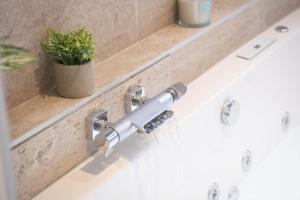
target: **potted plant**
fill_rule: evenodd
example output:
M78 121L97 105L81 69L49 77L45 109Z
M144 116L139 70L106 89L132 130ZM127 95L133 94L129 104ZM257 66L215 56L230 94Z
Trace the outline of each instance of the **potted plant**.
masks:
M58 32L53 29L49 29L48 34L47 40L42 43L42 47L46 53L54 57L54 72L56 89L58 94L64 97L69 98L80 98L88 96L94 93L95 89L95 69L93 60L95 52L95 41L93 37L84 27L79 30L67 33L62 33Z
M4 44L0 44L0 70L9 71L21 68L22 66L35 62L36 60L35 56L29 52L29 50L22 48ZM2 37L4 38L0 38L0 40L8 38L9 37Z

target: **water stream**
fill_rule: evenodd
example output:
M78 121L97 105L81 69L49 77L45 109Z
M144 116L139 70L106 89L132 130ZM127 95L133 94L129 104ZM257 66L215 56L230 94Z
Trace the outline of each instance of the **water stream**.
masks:
M168 199L177 200L183 200L184 189L183 186L183 177L182 152L180 132L178 130L177 123L176 119L171 119L161 127L149 135L151 138L153 144L149 151L136 163L136 174L139 199L144 200L164 200Z

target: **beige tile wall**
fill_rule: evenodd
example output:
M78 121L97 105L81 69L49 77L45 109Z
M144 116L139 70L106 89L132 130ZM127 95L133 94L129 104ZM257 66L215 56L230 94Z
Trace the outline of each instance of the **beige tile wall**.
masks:
M175 4L176 0L111 0L87 0L83 2L79 0L63 0L55 1L47 0L43 1L33 0L27 0L25 3L19 0L2 0L0 3L0 26L5 28L0 28L0 36L10 34L12 37L5 42L29 48L40 58L40 63L21 70L12 72L5 73L4 79L5 83L8 107L11 108L39 94L53 86L53 74L51 68L48 64L47 60L41 51L40 44L46 36L47 27L54 27L61 31L69 31L84 26L88 27L96 37L97 41L97 61L99 62L169 24L175 21ZM268 25L279 19L289 10L297 6L299 0L259 0L262 5L269 11L264 17ZM235 4L236 1L228 1L214 0L215 7L217 11L227 11L217 8L223 8L222 4Z
M61 31L70 31L83 26L87 27L96 37L97 45L97 52L96 61L99 62L163 27L173 22L175 13L175 0L84 0L86 1L78 0L28 0L24 1L20 0L0 0L0 36L10 34L11 38L4 42L25 47L30 49L41 58L40 63L18 71L5 73L5 82L8 106L11 108L35 96L53 86L53 77L51 69L47 64L45 56L41 53L40 44L45 38L49 27L53 27Z
M272 24L280 19L284 16L289 12L299 7L300 1L298 0L258 0L258 1L261 7L262 6L265 11L264 19L263 19L267 25L270 24Z
M202 34L208 28L200 28L194 29L181 27L175 24L171 24L141 41L140 41L116 54L97 65L96 70L96 79L97 93L103 93L104 88L108 89L122 80L130 78L134 73L138 73L149 60L156 59L161 55L167 55L170 49L174 49L183 44L191 37L197 36L197 34ZM11 134L13 140L21 136L27 135L25 133L48 121L51 118L58 115L65 115L66 109L70 107L74 109L75 105L88 101L95 96L84 99L67 99L56 96L53 92L51 95L38 95L26 102L19 105L10 110ZM236 11L242 6L249 6L249 0L234 0L229 3L225 0L221 1L216 1L213 6L212 17L211 23L214 26L225 16L231 15L231 12Z
M174 22L175 20L175 10L176 6L175 5L176 1L172 0L138 0L138 11L139 9L138 18L139 34L139 38L143 38L160 29L169 24Z
M279 9L282 15L286 14L300 4L300 2L295 0L293 2L285 0L286 4L281 4L285 8L279 8L273 5L269 7L266 2L259 1L240 15L213 29L206 34L189 45L179 50L158 63L130 79L121 85L103 95L86 106L48 128L35 137L19 146L13 150L13 155L15 162L14 170L16 175L18 191L18 199L26 200L32 197L52 183L90 155L94 150L91 144L86 138L85 117L94 110L102 108L110 111L110 117L113 122L124 115L123 102L123 95L130 85L138 83L142 84L150 97L163 89L176 82L181 81L188 83L197 77L225 56L265 29L275 21L270 13L272 13ZM275 14L274 18L279 17ZM296 6L290 6L291 3Z

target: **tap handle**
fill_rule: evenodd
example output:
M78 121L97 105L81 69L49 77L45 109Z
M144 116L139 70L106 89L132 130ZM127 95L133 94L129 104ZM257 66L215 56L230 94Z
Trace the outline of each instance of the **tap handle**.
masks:
M101 147L98 149L104 153L104 155L106 158L110 156L114 150L113 146L112 148L109 142L105 142L105 144Z
M107 157L113 152L114 146L115 146L119 143L120 139L119 134L115 130L111 128L107 128L105 132L103 133L98 134L95 139L94 142L99 148L100 151L104 152L105 156L106 157Z

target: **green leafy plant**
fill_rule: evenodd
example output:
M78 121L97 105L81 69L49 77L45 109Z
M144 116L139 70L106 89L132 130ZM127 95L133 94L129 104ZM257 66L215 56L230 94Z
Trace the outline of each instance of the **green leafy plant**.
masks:
M0 45L0 70L10 71L11 70L18 69L28 64L36 62L36 57L32 54L31 54L29 50L22 48L9 45L1 44ZM2 39L6 39L9 37L2 37L4 38L0 38L0 40Z
M48 33L48 37L46 41L42 43L42 47L44 51L55 58L58 63L65 65L78 65L86 63L90 61L94 58L95 50L95 41L93 37L85 28L82 28L77 31L70 32L65 34L58 32L53 29L49 29Z

